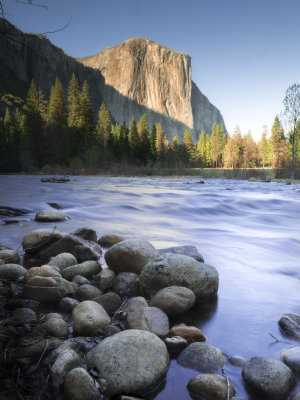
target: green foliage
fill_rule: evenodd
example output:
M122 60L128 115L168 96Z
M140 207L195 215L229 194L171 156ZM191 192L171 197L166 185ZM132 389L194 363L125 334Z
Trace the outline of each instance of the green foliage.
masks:
M81 121L81 96L78 82L76 78L74 73L73 72L68 88L68 126L72 128L73 127L80 127Z

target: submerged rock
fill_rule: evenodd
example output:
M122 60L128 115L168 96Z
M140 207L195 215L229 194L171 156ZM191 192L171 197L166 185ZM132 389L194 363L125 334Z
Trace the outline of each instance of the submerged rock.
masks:
M130 272L138 274L142 271L143 267L151 260L159 256L158 251L148 242L144 240L140 239L127 239L116 244L109 249L105 254L105 260L109 268L117 274L124 272Z
M146 331L136 330L126 330L105 339L88 353L86 357L86 361L89 368L96 368L100 376L106 380L107 386L104 394L110 397L122 393L134 393L138 395L142 395L154 389L165 377L167 373L169 365L169 357L167 349L163 341L154 334Z
M253 392L261 396L265 399L276 400L283 400L287 399L296 383L296 381L290 368L289 368L283 363L279 361L262 357L254 357L247 361L242 370L242 376L244 381Z
M55 210L43 210L38 212L37 212L35 216L35 220L39 222L59 222L64 221L70 218L69 216L65 214Z
M189 345L178 357L177 362L182 366L188 368L194 369L200 372L206 372L210 373L215 372L224 365L224 360L222 352L218 349L206 343L195 342Z
M161 289L171 286L182 286L192 290L196 298L196 302L203 302L215 296L218 290L219 278L217 270L212 266L196 261L194 258L178 254L167 253L159 258L149 262L143 269L140 275L139 281L140 291L144 297L149 298Z
M235 395L236 391L232 384L228 380L228 384L226 378L219 375L213 374L201 374L203 375L198 375L190 379L187 385L188 390L194 394L201 396L207 400L227 400L231 398Z
M149 305L153 307L157 307L162 310L169 316L180 314L190 309L195 303L196 298L193 292L189 289L185 287L175 286L172 286L161 289L151 298Z
M296 337L294 338L300 339L300 315L288 313L282 316L278 322L280 327L283 331L283 332L289 336Z

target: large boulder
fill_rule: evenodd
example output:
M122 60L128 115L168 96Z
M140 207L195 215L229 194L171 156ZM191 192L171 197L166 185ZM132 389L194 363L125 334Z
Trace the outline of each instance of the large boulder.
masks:
M133 312L128 312L127 317L126 325L128 329L134 329L145 330L154 333L160 337L166 337L169 332L169 321L167 315L163 311L158 308L154 307L145 307Z
M167 373L169 365L169 357L167 349L162 340L152 333L146 331L136 330L126 330L105 339L88 353L86 357L88 368L96 368L100 376L106 380L107 385L105 393L108 397L123 393L134 393L138 395L144 394L154 389L165 377Z
M236 392L233 386L226 378L219 375L213 374L201 374L203 375L198 375L190 379L187 385L188 390L192 393L202 397L207 400L226 400L230 399L234 396Z
M70 217L65 214L55 210L44 210L37 212L35 216L35 220L39 222L59 222L67 220Z
M283 400L287 399L296 383L296 381L290 368L283 363L279 361L262 357L254 357L247 361L242 370L242 376L245 383L246 383L250 390L266 399L275 400Z
M300 315L288 313L282 316L278 322L280 327L285 334L292 337L295 337L296 339L300 339Z
M17 264L3 264L1 265L0 266L0 279L1 279L14 282L17 281L24 276L27 272L27 270L23 267Z
M79 286L77 290L75 295L76 297L79 301L90 300L98 296L100 296L103 294L102 293L99 289L92 285L88 284L84 284L84 285Z
M219 278L217 270L214 267L197 261L193 258L188 256L177 254L168 253L150 262L142 269L139 280L140 291L143 296L147 298L150 298L161 289L171 286L182 286L192 290L196 298L196 302L203 302L215 296L218 290Z
M203 262L204 262L203 256L199 253L197 248L195 246L191 245L185 245L181 246L175 246L162 249L158 250L161 256L167 253L181 254L194 258L196 261Z
M123 297L133 297L138 296L139 292L139 278L137 274L130 272L121 272L115 278L113 287L115 292L120 296Z
M109 290L109 289L113 288L113 286L116 275L114 272L106 268L94 277L94 280L98 282L100 290L103 291Z
M94 260L97 261L102 253L100 246L96 243L87 241L79 237L71 235L66 235L56 242L40 252L40 256L43 258L49 258L57 255L64 252L70 253L76 258L79 263L90 260Z
M70 266L78 264L76 259L72 254L68 253L61 253L54 257L51 257L50 262L49 260L48 265L55 266L59 268L59 270L62 270Z
M99 304L93 301L86 300L88 301L84 301L75 307L72 312L73 324L74 333L78 335L87 336L92 336L98 333L107 325L111 323L111 319L103 307Z
M15 250L9 249L2 249L4 250L0 250L0 265L1 263L1 262L7 264L18 264L20 260L20 258L18 254Z
M78 286L62 278L52 277L48 277L34 276L29 280L24 287L23 296L32 300L43 302L57 302L62 298L69 294L73 294Z
M284 363L295 372L295 373L300 374L300 346L295 346L282 350L281 353L280 353Z
M143 267L151 260L159 256L158 251L148 242L144 240L140 239L127 239L116 244L109 249L105 254L105 260L109 268L117 274L123 272L132 272L138 274L142 271Z
M178 357L177 362L182 366L188 368L194 369L200 372L206 373L206 372L210 373L218 371L224 364L224 360L222 352L218 349L206 343L196 342L189 345Z
M157 307L164 311L168 316L171 316L183 313L191 308L195 303L196 298L192 290L185 287L175 286L170 286L160 290L154 295L150 301L149 305L152 307Z
M85 228L80 228L73 232L72 233L72 234L81 238L88 241L97 242L97 235L96 231L90 228L84 227Z
M30 232L23 238L22 245L23 249L26 253L33 254L37 253L56 242L64 236L62 233L55 229L38 229Z
M63 269L61 273L64 278L71 281L77 274L86 278L89 278L98 273L102 270L101 264L96 261L86 261L79 264L70 266Z

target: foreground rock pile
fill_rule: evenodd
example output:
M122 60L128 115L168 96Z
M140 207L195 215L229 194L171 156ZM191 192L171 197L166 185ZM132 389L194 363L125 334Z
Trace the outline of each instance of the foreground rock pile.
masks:
M0 340L1 350L0 374L6 377L0 390L5 394L16 393L18 397L37 398L63 398L68 400L121 398L125 399L142 398L161 384L168 373L170 357L177 357L177 362L182 366L200 372L188 382L187 387L190 392L205 399L220 400L235 399L236 390L228 380L224 367L225 360L221 350L206 342L206 337L198 328L181 324L174 325L172 318L182 315L198 303L206 302L217 295L219 280L217 269L204 263L203 258L194 246L182 246L159 250L155 249L149 242L139 239L126 239L114 234L105 235L98 239L95 230L83 228L67 235L52 229L39 229L28 233L21 242L31 268L24 268L17 253L2 246L0 250L1 310ZM300 371L300 352L298 348L282 351L283 362L256 357L246 361L237 358L231 362L243 366L242 375L248 389L268 399L287 399L295 385L294 372ZM104 256L108 268L103 268L99 261L102 251L102 247L109 247ZM290 326L300 321L287 315L281 324Z

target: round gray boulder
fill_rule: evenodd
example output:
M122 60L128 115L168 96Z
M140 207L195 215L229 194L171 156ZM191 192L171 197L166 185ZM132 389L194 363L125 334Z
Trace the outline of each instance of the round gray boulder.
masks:
M159 256L158 251L147 241L140 239L127 239L116 244L109 249L105 254L105 260L109 268L117 274L121 272L132 272L138 274L142 271L143 267L151 260Z
M75 306L76 307L79 303L79 301L70 297L63 297L59 302L59 306L62 311L66 312L71 313Z
M35 220L39 222L59 222L67 220L70 217L65 214L55 210L44 210L37 212L35 216Z
M197 261L193 258L188 256L177 254L168 253L154 260L149 262L143 269L140 275L139 282L140 291L143 296L147 298L150 298L161 289L171 286L182 286L192 290L196 298L196 302L203 302L215 296L218 290L219 278L217 270L214 267Z
M50 262L49 260L48 265L55 266L59 268L59 270L62 270L70 266L78 264L76 259L72 254L68 253L61 253L54 257L51 257Z
M20 259L20 258L16 251L9 249L2 249L4 250L0 250L0 261L1 261L6 264L11 264L9 263L15 264L19 263Z
M27 253L31 254L35 254L54 243L63 237L64 235L56 229L38 229L30 232L23 238L22 244L23 250Z
M160 337L166 337L169 332L169 321L167 315L163 311L158 308L154 307L145 307L133 312L128 312L127 317L126 325L128 329L136 329L145 330L154 333Z
M218 349L206 343L202 342L196 342L189 345L178 357L177 362L182 366L188 368L194 369L200 372L206 373L206 372L210 373L215 372L224 365L224 360L222 352Z
M84 368L74 368L66 375L64 383L64 388L63 386L65 396L67 400L100 400L100 394L96 387L92 378Z
M138 296L139 292L139 278L137 274L130 272L122 272L117 275L114 281L114 285L113 286L114 290L119 296L124 297L133 297Z
M75 307L72 312L73 324L74 333L78 335L87 336L92 336L100 332L103 327L111 323L111 319L103 307L99 304L93 301L86 300L88 301L84 301Z
M207 400L227 400L235 395L236 391L232 384L228 380L229 384L229 387L226 378L219 375L213 374L201 374L203 375L198 375L190 379L187 385L188 390L192 393L201 396ZM229 393L227 392L229 388Z
M175 286L170 286L160 290L154 295L150 301L149 305L152 307L157 307L162 310L169 316L180 314L190 309L195 303L196 298L193 292L189 289L185 287Z
M299 374L300 372L300 346L294 346L296 347L292 347L282 350L280 354L282 358L284 363L296 373Z
M39 330L40 329L44 331L50 336L60 338L67 338L69 333L69 331L68 324L61 318L52 318L47 320L39 326Z
M92 285L88 284L84 284L84 285L79 286L77 290L76 291L76 297L79 301L90 300L98 296L102 295L102 293L99 289Z
M106 380L107 386L105 393L108 397L121 393L134 393L138 395L142 395L154 389L166 376L169 366L169 357L167 349L162 340L152 333L146 331L136 330L126 330L105 339L88 353L86 357L88 368L96 368L100 376Z
M35 312L29 308L17 308L19 309L15 309L12 313L12 318L18 323L23 324L27 323L36 322L37 320L37 316Z
M68 372L77 367L81 364L81 361L79 356L78 355L74 350L70 349L66 349L60 353L50 370L50 377L51 375L53 385L57 387L58 386L62 383L64 377Z
M279 361L262 357L254 357L247 361L242 370L242 376L245 383L246 383L250 390L266 399L279 400L287 399L296 383L296 381L290 368L289 368L283 363Z
M27 270L23 267L17 264L4 264L0 265L0 278L6 280L15 282L17 281L27 273Z
M280 327L286 335L300 339L300 315L296 314L287 313L282 316L278 322Z
M110 247L120 242L125 240L124 238L116 234L108 233L109 234L105 234L99 238L98 243L100 245L104 247Z
M113 286L116 275L114 272L106 268L107 269L103 269L95 278L97 277L97 281L99 285L99 287L101 291L105 291L110 289L114 287Z
M71 281L77 274L86 278L89 278L103 270L99 262L90 260L91 261L86 261L82 263L64 268L62 272L62 276L66 279Z

